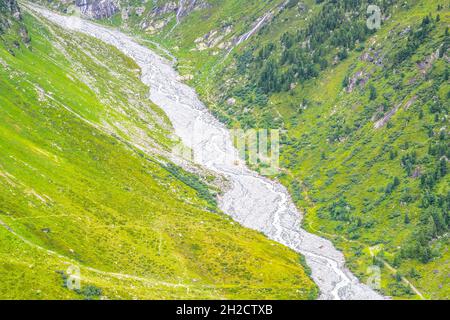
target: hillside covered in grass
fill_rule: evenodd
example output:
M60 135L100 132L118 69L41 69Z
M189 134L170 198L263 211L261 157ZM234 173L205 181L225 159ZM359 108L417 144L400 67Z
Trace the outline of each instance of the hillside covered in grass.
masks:
M311 231L330 239L345 253L350 268L362 279L368 278L367 268L376 264L382 271L381 292L399 298L450 298L448 240L450 192L448 111L449 105L449 4L440 0L384 1L347 0L343 1L249 1L229 0L224 1L199 1L202 5L179 11L181 2L160 1L144 5L122 1L114 15L98 21L117 26L143 39L163 44L175 57L178 69L187 81L195 87L215 115L230 127L253 128L279 128L284 130L281 153L283 172L277 178L288 187L294 200L305 213L304 225ZM367 28L367 8L370 3L378 5L382 13L381 29L373 31Z
M317 288L309 277L298 254L254 232L241 227L219 212L214 197L219 191L213 182L219 178L205 172L195 175L175 165L170 159L170 149L178 142L174 139L171 124L161 110L148 100L148 89L139 81L140 71L134 63L115 49L85 36L64 31L35 16L1 7L2 26L0 37L0 299L177 299L181 298L308 299L317 297ZM66 281L79 267L82 288L70 290Z

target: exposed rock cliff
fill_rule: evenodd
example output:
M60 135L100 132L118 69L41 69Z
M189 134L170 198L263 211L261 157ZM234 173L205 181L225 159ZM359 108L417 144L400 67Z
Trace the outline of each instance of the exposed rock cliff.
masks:
M177 26L183 18L187 16L192 12L198 10L204 9L209 7L211 5L205 0L180 0L178 1L166 1L160 4L155 6L147 11L140 24L141 28L145 30L150 33L156 32L168 25L175 16ZM129 13L130 8L127 9Z

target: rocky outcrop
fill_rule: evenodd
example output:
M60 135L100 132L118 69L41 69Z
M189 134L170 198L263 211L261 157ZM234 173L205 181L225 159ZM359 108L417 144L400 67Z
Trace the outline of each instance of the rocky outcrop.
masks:
M141 24L141 28L145 30L149 33L154 33L162 29L169 24L169 22L173 19L173 15L175 15L176 21L176 25L178 25L182 19L190 14L191 12L207 8L211 6L207 0L181 0L177 1L168 1L156 6L148 12L147 16L142 20Z
M377 121L374 125L374 129L379 129L386 125L389 121L397 112L401 107L403 103L399 103L393 108L383 116L383 118ZM406 102L403 107L404 110L408 110L417 99L417 96L414 96Z
M205 0L180 0L178 1L167 1L161 4L154 7L151 11L149 15L151 17L156 18L164 16L168 14L176 14L179 19L188 15L195 10L204 9L210 7L210 4Z
M203 0L180 0L178 5L177 16L177 17L181 18L186 16L188 15L195 10L205 9L209 7L210 5L207 1Z
M212 30L202 37L197 38L195 41L196 46L196 50L200 51L216 47L220 49L224 49L228 48L232 45L231 41L223 41L226 36L231 33L233 29L231 25L220 28L219 30Z
M346 88L346 92L349 93L353 92L353 91L357 86L364 87L368 81L370 77L370 76L365 70L362 70L358 71L352 76L348 79L348 84Z
M20 40L27 45L29 44L30 40L28 33L26 29L22 23L22 18L20 10L16 0L2 0L0 3L0 36L13 30L12 32L16 33L16 40L13 41L13 45L18 48L20 45ZM14 52L11 49L8 50L12 53Z
M154 7L146 16L141 23L140 27L148 33L152 34L164 28L170 21L170 17L167 17L168 15L177 13L178 8L178 4L174 1L169 1L162 4Z
M432 68L433 64L439 57L440 49L442 48L440 48L434 52L429 56L424 59L424 60L417 63L417 65L422 75L426 75L431 68Z
M360 58L361 61L369 62L381 67L383 66L384 58L381 53L381 50L375 50L374 48L370 48L362 54Z
M75 5L79 8L82 15L89 18L94 19L103 19L111 17L119 11L119 9L114 0L75 0Z
M2 0L4 1L0 2L0 13L8 13L12 15L15 15L17 19L18 18L20 17L20 11L17 3L16 0Z
M261 30L266 25L271 22L274 17L286 8L289 1L286 1L276 6L254 21L247 32L230 38L226 36L232 33L234 25L226 25L217 30L212 30L203 36L198 38L195 40L196 48L195 50L202 51L208 49L215 48L228 51L228 54L235 47L246 41ZM300 5L300 3L296 3L295 6Z
M18 21L22 19L21 18L20 10L17 4L16 0L2 0L0 3L0 33L4 33L7 29L9 29L14 22L14 21Z

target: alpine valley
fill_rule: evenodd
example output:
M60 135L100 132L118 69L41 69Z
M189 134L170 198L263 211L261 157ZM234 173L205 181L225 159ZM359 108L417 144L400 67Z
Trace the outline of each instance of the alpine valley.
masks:
M344 299L450 299L450 260L449 243L450 209L449 44L450 2L439 0L0 0L0 299ZM279 167L275 174L266 175L267 162L252 159L251 149L239 154L236 149L240 143L230 132L254 132L256 128L279 133L279 148L271 147L270 154L277 157ZM183 312L211 312L201 307Z

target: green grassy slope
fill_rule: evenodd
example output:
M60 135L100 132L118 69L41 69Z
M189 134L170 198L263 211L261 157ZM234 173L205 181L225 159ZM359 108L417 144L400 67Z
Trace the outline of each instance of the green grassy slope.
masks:
M130 298L267 298L298 299L315 298L317 289L305 272L298 255L252 231L242 228L218 212L203 182L180 169L166 168L164 154L174 142L170 138L171 126L164 114L146 99L147 89L140 82L136 65L113 48L83 36L66 32L26 14L24 21L32 40L29 49L23 45L10 47L7 42L0 45L0 292L0 298L27 299ZM74 293L63 285L70 265L80 267L82 290Z

